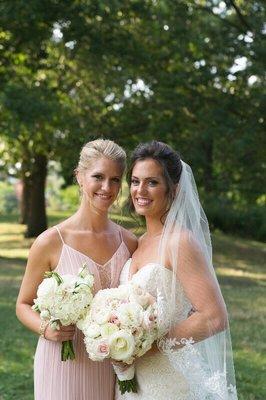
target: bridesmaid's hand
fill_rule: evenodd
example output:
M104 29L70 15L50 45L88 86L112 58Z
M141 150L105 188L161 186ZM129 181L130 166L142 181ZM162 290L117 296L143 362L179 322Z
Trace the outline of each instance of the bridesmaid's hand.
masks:
M65 341L72 340L74 336L76 330L75 325L63 326L61 326L59 330L56 330L52 329L50 325L48 325L45 331L44 338L45 336L45 339L57 342L61 342Z

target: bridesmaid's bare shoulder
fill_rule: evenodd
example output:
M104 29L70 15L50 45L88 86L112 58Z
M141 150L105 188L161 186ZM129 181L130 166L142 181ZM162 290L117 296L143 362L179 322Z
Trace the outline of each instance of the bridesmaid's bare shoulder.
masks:
M57 265L59 258L62 245L59 235L54 226L41 233L37 238L36 238L31 247L29 255L29 259L33 258L37 261L38 259L47 265L54 267L53 266Z
M137 238L131 231L126 229L122 227L122 231L123 239L131 255L134 253L138 246L138 242Z

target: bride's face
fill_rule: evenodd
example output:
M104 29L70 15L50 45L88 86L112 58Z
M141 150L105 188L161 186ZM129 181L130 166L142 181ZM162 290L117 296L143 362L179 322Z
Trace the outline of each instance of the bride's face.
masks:
M137 161L132 171L130 192L136 213L145 217L151 217L160 219L166 210L167 202L167 187L163 173L162 168L159 163L152 159L145 159L147 160Z
M100 211L107 211L108 209L113 203L117 197L121 186L121 181L122 175L121 168L118 163L105 157L101 157L93 162L92 166L77 176L79 184L82 190L84 200L92 207Z

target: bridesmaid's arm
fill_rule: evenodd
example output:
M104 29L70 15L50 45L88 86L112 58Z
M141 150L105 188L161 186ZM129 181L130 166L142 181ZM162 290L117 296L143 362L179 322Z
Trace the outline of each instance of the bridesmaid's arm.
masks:
M47 231L46 231L36 239L31 248L29 254L29 256L25 272L17 300L16 307L16 314L21 323L34 332L40 334L41 320L39 314L31 309L33 302L37 295L37 290L40 283L42 282L45 272L51 270L51 254L54 254L56 242L51 240L54 235ZM72 326L68 327L61 327L60 331L53 331L50 326L47 326L45 330L45 338L56 341L60 341L72 339L74 333L74 329Z

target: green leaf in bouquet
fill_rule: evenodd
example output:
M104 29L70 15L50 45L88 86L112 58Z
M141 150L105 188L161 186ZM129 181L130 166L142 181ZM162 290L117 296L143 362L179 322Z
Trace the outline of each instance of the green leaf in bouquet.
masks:
M63 280L60 275L56 272L52 271L48 271L44 273L44 278L54 278L56 281L59 286L63 281Z
M126 392L130 392L137 393L137 381L135 376L134 375L133 379L129 380L121 381L118 379L118 384L121 394L125 394Z

